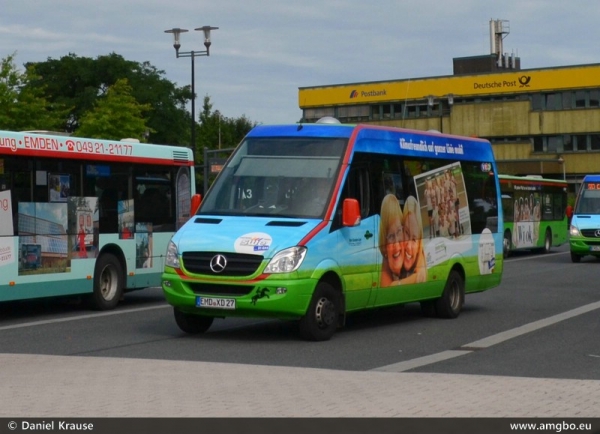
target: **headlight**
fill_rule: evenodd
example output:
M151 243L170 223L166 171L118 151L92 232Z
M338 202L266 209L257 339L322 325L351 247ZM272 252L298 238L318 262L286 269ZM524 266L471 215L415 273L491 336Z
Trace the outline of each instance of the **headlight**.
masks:
M279 252L273 257L263 272L268 274L277 273L288 273L297 270L300 266L305 256L307 249L306 247L297 247L299 246L286 249Z
M174 242L173 241L169 241L166 254L166 266L167 266L175 268L180 268L180 264L179 259L178 250Z
M573 225L570 226L570 230L569 232L571 236L579 236L580 234L580 233L577 227Z

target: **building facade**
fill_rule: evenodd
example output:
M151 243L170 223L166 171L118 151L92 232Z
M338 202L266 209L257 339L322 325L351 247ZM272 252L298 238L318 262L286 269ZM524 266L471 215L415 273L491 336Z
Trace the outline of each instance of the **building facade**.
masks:
M453 59L455 75L299 88L299 106L303 113L303 122L314 122L325 116L332 116L344 123L366 123L424 130L435 130L445 133L486 138L492 142L500 173L519 175L531 174L568 180L572 194L584 175L590 173L600 173L600 64L592 64L523 70L519 69L520 61L508 60L509 68L495 68L497 56L493 54L474 58ZM487 72L464 73L476 69L475 65ZM487 57L491 66L485 66Z

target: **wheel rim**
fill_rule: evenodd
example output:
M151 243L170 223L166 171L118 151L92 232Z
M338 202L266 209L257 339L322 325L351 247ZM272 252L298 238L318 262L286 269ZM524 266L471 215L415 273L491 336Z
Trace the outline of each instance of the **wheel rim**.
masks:
M117 291L118 286L117 275L116 271L113 267L107 266L102 271L99 284L100 293L103 299L109 301L113 299Z
M316 305L315 316L319 328L326 328L334 324L336 316L336 311L335 306L329 299L325 298L320 298Z
M546 234L545 247L546 251L550 250L551 246L550 235L549 233Z
M449 289L449 303L453 311L457 311L460 307L460 287L457 281L455 280L451 282L451 285Z

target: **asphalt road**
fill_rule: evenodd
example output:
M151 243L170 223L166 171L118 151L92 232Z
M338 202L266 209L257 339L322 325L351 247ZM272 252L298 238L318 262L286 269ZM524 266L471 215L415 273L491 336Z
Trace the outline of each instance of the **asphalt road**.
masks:
M502 285L486 292L467 296L463 312L455 321L422 317L418 304L357 314L350 317L346 326L327 342L306 342L299 338L295 323L282 321L233 319L216 320L206 335L189 336L179 330L159 288L150 288L130 294L116 310L108 312L92 312L73 299L5 303L0 305L0 352L11 353L202 361L363 371L370 370L496 375L547 378L600 379L600 292L597 279L600 269L600 262L588 257L579 264L571 263L566 245L546 254L518 253L506 261Z

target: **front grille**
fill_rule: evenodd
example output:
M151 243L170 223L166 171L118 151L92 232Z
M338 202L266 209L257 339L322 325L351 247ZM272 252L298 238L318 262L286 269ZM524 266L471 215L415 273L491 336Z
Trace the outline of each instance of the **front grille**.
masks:
M242 296L251 293L255 286L232 285L226 284L193 283L189 284L191 290L196 294L201 295L217 295L238 296Z
M600 229L583 229L582 228L581 233L584 237L595 238L600 238ZM597 231L599 235L596 235Z
M256 272L263 260L263 256L258 255L235 253L205 252L184 252L182 256L183 264L184 268L191 273L215 276L249 276ZM210 266L210 262L218 253L227 259L227 264L223 271L219 273L213 272Z

